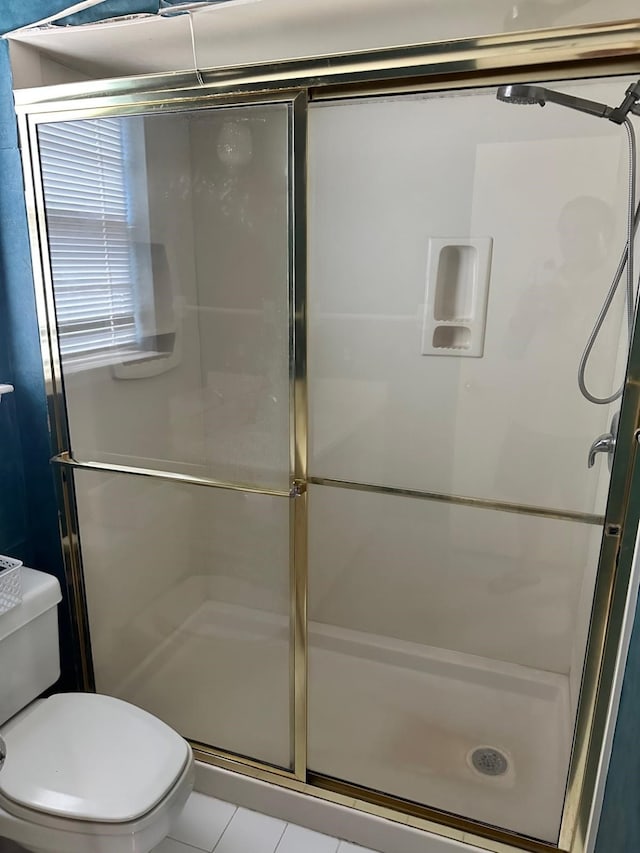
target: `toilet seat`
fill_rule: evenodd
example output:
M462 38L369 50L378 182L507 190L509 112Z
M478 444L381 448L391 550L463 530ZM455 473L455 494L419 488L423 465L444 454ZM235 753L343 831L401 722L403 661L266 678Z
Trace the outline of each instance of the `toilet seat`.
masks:
M193 787L194 775L194 762L190 761L173 787L161 802L157 804L147 813L132 821L122 823L87 821L64 818L11 803L11 812L6 807L6 800L0 799L0 816L4 810L9 817L27 825L37 832L54 833L66 835L115 837L120 836L127 837L146 830L157 822L159 816L170 810L177 804L180 811Z
M155 808L174 787L191 761L191 752L187 743L174 731L155 717L128 703L104 695L75 693L54 695L40 703L6 732L7 758L0 777L0 805L6 812L39 825L63 824L73 832L73 824L101 824L108 835L110 825L133 824Z
M152 850L166 837L185 803L193 787L194 777L194 763L192 757L172 790L148 813L135 821L121 824L104 822L98 823L66 819L50 815L38 814L39 823L34 821L35 812L15 806L13 815L0 808L0 838L12 839L28 850L44 853L86 853L90 850L105 853L147 853Z

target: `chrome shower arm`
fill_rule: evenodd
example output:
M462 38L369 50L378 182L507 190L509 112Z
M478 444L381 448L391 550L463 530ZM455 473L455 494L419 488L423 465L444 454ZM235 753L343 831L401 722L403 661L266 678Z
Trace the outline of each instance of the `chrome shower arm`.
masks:
M615 109L605 104L546 89L544 91L544 101L558 104L564 106L598 117L612 119Z

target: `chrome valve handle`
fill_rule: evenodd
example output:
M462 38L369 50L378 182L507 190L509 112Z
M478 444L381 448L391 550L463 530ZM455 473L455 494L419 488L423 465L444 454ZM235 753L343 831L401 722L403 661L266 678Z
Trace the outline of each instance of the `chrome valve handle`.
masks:
M596 454L603 452L607 454L608 466L611 471L616 444L619 415L617 411L612 418L610 428L610 432L599 436L592 444L588 454L588 467L591 468L595 464Z
M6 743L0 735L0 771L4 764L6 757L7 750L6 749Z

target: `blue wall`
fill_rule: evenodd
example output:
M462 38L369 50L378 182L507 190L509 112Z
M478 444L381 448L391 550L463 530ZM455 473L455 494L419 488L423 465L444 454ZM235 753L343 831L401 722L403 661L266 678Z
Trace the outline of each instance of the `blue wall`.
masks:
M45 393L41 366L27 233L19 151L17 146L16 125L12 107L11 82L6 42L0 43L0 217L0 381L15 384L16 392L5 396L0 403L0 552L20 557L27 564L56 575L64 586L64 580L53 479L48 460L50 454ZM62 657L62 688L73 687L76 682L76 657L73 651L68 604L66 598L60 610ZM3 11L0 15L0 30L6 16Z
M632 635L614 741L612 754L596 848L596 853L635 853L640 850L640 602Z
M45 392L41 366L19 155L13 110L7 44L0 41L0 286L0 381L16 384L16 392L0 401L0 552L19 556L31 565L48 571L63 579L54 484L49 463L49 441ZM640 620L637 620L631 643L596 853L633 853L640 850L640 671ZM20 3L0 3L0 34L69 6L66 0L24 0ZM83 13L83 19L157 9L157 0L110 0L99 8ZM62 609L63 657L63 687L72 686L76 682L77 662L71 637L68 613Z
M24 560L27 554L27 517L22 450L17 420L15 395L5 395L0 403L0 483L6 499L0 500L0 553L18 557ZM0 337L0 381L10 381L14 377L8 341L4 332ZM6 307L0 304L0 315L6 318Z

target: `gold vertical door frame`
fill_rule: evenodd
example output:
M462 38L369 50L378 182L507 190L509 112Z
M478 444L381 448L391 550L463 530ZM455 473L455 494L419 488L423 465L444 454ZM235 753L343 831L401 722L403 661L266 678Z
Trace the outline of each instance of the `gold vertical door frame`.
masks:
M602 748L608 722L609 704L615 678L619 648L621 644L640 515L640 460L638 452L640 432L640 313L637 299L633 338L631 342L606 514L592 607L592 612L567 790L559 841L560 849L583 851L586 845L592 806L597 784Z
M596 784L640 512L640 472L634 435L640 426L640 334L634 336L610 488L572 761L558 847L545 844L354 786L307 775L307 506L306 235L306 126L308 97L347 97L364 90L385 92L418 91L488 85L512 80L587 77L640 72L640 19L615 24L512 34L377 51L352 56L290 60L265 66L204 71L204 87L189 73L64 85L16 92L40 335L54 451L61 465L62 536L75 613L77 637L84 657L83 686L91 690L90 644L83 585L77 515L70 466L113 470L117 467L73 460L70 454L62 372L60 364L36 136L38 122L115 115L140 114L286 101L291 104L290 127L291 206L290 215L290 399L291 453L290 530L292 771L287 771L195 743L197 758L222 766L401 822L410 814L411 824L450 837L458 830L465 831L465 839L486 850L558 850L582 853ZM137 470L128 473L180 479L180 475ZM237 485L201 481L204 486L243 489Z
M290 281L292 286L290 298L290 350L291 354L290 375L291 434L292 438L290 464L293 478L290 527L291 533L291 662L293 771L298 780L306 780L307 768L307 709L308 681L307 652L307 540L308 514L307 477L308 455L307 446L308 424L307 391L307 221L306 213L307 197L306 175L307 169L307 123L308 101L306 93L301 93L294 99L292 107L290 149L292 158L291 213L292 240Z

